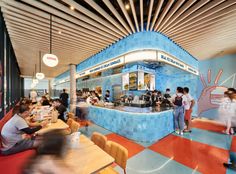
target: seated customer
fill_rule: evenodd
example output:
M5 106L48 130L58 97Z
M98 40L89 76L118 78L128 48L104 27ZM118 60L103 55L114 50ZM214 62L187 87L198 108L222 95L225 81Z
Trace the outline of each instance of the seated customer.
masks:
M36 127L30 128L25 119L25 118L29 116L29 109L28 105L19 105L21 106L16 106L13 111L14 115L3 127L1 132L2 142L1 154L6 155L12 154L36 147L38 143L36 140L29 138L24 137L24 134L32 134L41 129L45 124Z
M66 143L66 139L62 132L61 132L57 130L53 130L55 131L48 132L43 135L42 139L42 143L39 145L38 150L36 155L32 157L32 159L28 162L26 167L25 168L22 173L25 174L57 174L61 173L66 174L72 174L75 172L67 166L63 160L65 152Z
M66 122L66 118L64 116L65 112L66 114L67 109L66 108L62 103L60 99L54 99L52 103L52 105L58 112L59 113L58 118L64 121L65 122Z
M45 96L42 96L41 101L40 101L42 106L45 106L50 105L49 101L48 100Z

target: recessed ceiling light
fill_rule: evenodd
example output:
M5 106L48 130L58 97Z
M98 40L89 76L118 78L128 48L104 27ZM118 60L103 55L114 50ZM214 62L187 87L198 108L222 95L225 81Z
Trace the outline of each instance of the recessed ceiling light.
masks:
M76 9L72 6L70 6L70 9L72 10Z
M58 34L62 34L62 33L59 29Z
M125 5L125 9L128 10L130 9L130 5L128 3Z

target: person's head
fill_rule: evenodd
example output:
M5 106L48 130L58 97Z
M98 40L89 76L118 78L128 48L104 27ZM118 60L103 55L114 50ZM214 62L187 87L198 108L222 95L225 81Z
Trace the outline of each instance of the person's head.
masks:
M29 110L30 110L29 105L23 104L22 104L18 106L15 106L13 110L13 114L17 114L23 118L24 118L28 117L30 113Z
M64 94L66 91L66 89L63 89Z
M168 94L170 93L170 89L168 87L166 90L167 95Z
M63 131L54 130L43 134L42 139L42 143L39 145L37 153L39 155L51 155L59 158L63 156L64 149L66 144L66 140L65 135L61 132Z
M181 87L177 87L176 92L179 93L183 93L183 88Z
M161 91L157 91L157 95L160 96L162 94Z
M57 107L61 104L61 100L59 99L53 99L52 101L52 105L53 107Z
M105 91L107 92L105 93L110 94L110 91L108 90Z
M189 88L187 87L185 87L183 88L184 94L188 94L189 92Z
M46 96L42 96L41 98L43 101L47 100Z
M228 93L236 93L236 89L232 88L229 88L227 89Z

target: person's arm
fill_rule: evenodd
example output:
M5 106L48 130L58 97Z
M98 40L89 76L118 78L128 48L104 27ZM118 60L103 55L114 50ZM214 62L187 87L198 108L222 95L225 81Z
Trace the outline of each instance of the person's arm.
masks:
M41 124L40 126L37 126L32 128L28 127L20 130L27 134L32 134L36 132L42 128Z
M194 99L192 100L191 101L190 109L192 109L195 104L195 100Z

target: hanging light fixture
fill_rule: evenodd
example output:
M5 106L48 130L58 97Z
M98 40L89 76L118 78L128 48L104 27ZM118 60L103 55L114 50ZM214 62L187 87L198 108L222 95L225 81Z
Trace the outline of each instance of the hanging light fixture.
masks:
M58 59L56 55L52 54L52 14L50 14L50 54L46 54L43 56L43 60L44 64L50 67L54 67L57 66L58 62Z
M36 71L36 63L35 66L35 70L33 73L33 76L32 83L36 85L37 84L39 83L39 80L35 78L35 73L34 72L37 72Z
M36 73L36 77L39 81L40 80L44 79L45 76L44 73L41 72L41 51L39 51L39 71L40 72Z

